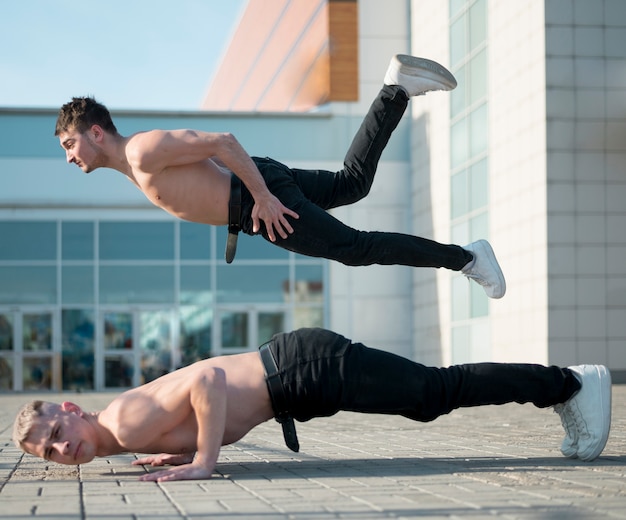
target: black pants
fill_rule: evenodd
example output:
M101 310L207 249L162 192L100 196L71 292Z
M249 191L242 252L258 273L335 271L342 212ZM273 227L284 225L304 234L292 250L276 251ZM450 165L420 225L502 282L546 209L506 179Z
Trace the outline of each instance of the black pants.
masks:
M276 245L304 255L335 260L347 265L361 266L375 264L389 265L393 264L420 267L443 267L458 271L472 259L472 255L457 245L443 245L428 239L397 233L359 231L347 226L329 214L327 210L356 202L369 193L381 155L393 131L397 126L408 104L408 98L403 90L398 87L384 86L371 106L344 159L344 168L338 172L292 169L269 158L253 158L269 189L284 205L299 214L299 220L287 217L294 230L285 240L277 236ZM253 234L251 214L254 200L246 188L242 185L242 216L241 229L248 234ZM260 233L269 240L266 231L263 226Z
M580 387L580 383L569 369L531 364L483 363L458 365L445 368L428 367L393 354L364 346L333 332L322 329L300 329L293 332L274 335L271 346L285 390L291 416L296 420L305 421L315 417L330 416L341 410L360 412L400 415L418 421L430 421L457 408L510 402L531 403L538 407L546 407L567 401Z

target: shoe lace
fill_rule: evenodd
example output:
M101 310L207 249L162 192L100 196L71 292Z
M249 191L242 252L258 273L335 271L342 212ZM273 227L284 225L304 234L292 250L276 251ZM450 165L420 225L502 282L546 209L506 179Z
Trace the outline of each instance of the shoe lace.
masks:
M476 273L470 270L467 270L469 271L463 273L466 278L473 280L477 283L482 286L488 286L490 285L488 281L487 280Z
M574 416L571 412L567 405L562 404L558 404L553 407L555 413L559 415L562 425L566 433L567 437L573 441L577 438L578 428Z
M573 425L579 437L588 438L590 435L587 424L579 410L577 405L575 399L571 399L571 401L564 405L565 410L564 415L568 417Z

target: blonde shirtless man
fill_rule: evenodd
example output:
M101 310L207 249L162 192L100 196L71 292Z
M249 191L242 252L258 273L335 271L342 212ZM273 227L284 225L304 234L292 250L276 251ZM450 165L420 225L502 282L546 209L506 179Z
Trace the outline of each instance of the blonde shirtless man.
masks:
M324 258L355 266L376 264L421 267L441 267L457 271L481 284L489 297L500 299L506 292L505 280L492 249L487 241L479 240L464 247L440 244L431 240L406 234L360 231L347 226L328 213L330 209L357 202L369 193L382 152L406 110L410 97L438 90L452 90L458 83L448 70L436 62L405 55L397 55L392 58L381 90L371 106L345 157L343 169L336 172L290 168L270 158L250 157L231 133L212 133L189 129L141 131L126 137L119 134L106 107L89 97L74 98L60 109L55 131L70 163L74 163L87 174L102 166L118 170L140 189L153 204L182 219L217 226L228 226L227 263L234 259L238 231L251 235L259 234L280 247L305 255Z
M483 363L459 365L443 368L428 367L387 352L370 348L325 329L300 329L292 332L277 334L256 352L207 359L165 375L151 382L121 394L100 412L90 413L69 402L59 404L35 401L24 406L15 420L13 439L25 452L62 464L77 465L102 457L127 452L151 454L133 461L134 465L173 466L165 470L145 473L140 480L158 481L211 478L222 446L243 438L254 427L274 417L282 425L286 443L294 452L299 449L294 422L333 415L342 409L355 412L399 415L418 421L430 421L457 408L493 404L532 402L537 407L553 407L560 416L566 434L560 448L565 456L590 461L599 456L608 440L611 418L611 379L608 370L600 365L583 365L566 368L528 364Z

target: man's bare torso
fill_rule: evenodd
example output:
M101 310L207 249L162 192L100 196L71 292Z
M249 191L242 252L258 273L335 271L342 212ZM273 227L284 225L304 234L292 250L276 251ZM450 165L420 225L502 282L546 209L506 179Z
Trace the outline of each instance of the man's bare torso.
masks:
M274 417L265 380L263 367L258 352L207 359L178 370L118 396L99 416L99 422L111 431L120 444L121 451L132 451L144 453L189 453L196 450L198 427L190 401L190 387L197 378L213 368L222 369L226 375L227 393L227 409L226 424L222 444L226 445L237 441L255 426Z
M178 165L158 164L147 170L129 160L132 171L127 176L146 196L152 203L179 218L189 221L213 225L228 225L228 204L230 197L230 171L211 159L206 159L201 161ZM148 133L142 133L130 137L127 146L129 158L133 155L133 146L145 146L142 142L137 141L138 135L144 142Z

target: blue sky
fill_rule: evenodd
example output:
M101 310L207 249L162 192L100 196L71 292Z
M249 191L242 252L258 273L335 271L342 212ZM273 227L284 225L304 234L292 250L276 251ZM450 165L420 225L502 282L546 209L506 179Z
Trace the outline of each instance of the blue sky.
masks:
M0 107L34 107L57 108L74 96L91 95L113 109L197 110L247 0L2 0L0 4Z

